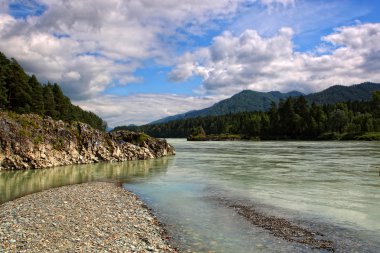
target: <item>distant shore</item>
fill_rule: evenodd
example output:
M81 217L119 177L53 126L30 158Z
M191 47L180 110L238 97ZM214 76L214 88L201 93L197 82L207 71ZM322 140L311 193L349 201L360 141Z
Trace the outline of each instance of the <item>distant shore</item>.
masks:
M236 134L223 134L201 135L191 135L187 137L187 141L380 141L380 132L366 132L362 133L355 134L343 133L327 133L320 136L316 138L291 138L287 136L277 136L261 138L258 136L248 136Z
M136 196L113 183L95 182L56 188L26 196L0 205L0 251L29 252L100 252L175 252L165 238L165 232L156 219Z

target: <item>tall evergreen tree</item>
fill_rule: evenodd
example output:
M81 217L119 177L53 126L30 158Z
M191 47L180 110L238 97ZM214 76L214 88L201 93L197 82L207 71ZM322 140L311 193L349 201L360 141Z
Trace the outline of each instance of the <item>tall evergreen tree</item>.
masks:
M373 93L372 100L372 104L373 110L372 108L373 113L376 118L380 118L380 91L376 91L374 92Z
M10 61L8 60L4 54L0 52L0 109L4 109L8 108L9 104L8 97L8 91L6 83L6 75L8 71L8 66Z
M0 52L0 109L4 109L7 108L8 104L8 97L7 93L5 77L6 69L6 65L5 61L3 66L2 63L4 60L2 59L2 55Z
M20 113L27 113L31 112L43 115L47 115L57 119L68 121L74 120L83 122L89 124L93 127L101 130L105 130L106 124L100 117L93 113L82 110L81 108L73 105L68 97L65 96L57 83L53 85L49 83L44 86L40 84L35 76L28 76L19 64L13 59L9 60L4 54L0 52L0 109L5 109L14 111Z
M55 109L59 116L61 118L65 120L67 119L69 107L69 99L65 96L64 95L61 89L58 84L54 83L55 84L51 87L54 97L55 105Z
M7 90L5 86L5 81L0 71L0 109L3 109L7 107L8 105L7 94Z
M32 99L30 95L32 91L28 83L28 77L23 70L16 60L12 59L9 68L8 74L5 79L6 81L8 92L8 99L11 109L17 112L22 113L26 113L30 112Z
M38 114L43 115L44 115L45 112L44 107L45 109L44 103L43 88L41 84L38 81L35 75L32 75L29 79L29 85L31 88L32 92L31 96L32 100L32 106L31 111Z
M55 109L56 107L53 93L52 89L52 85L49 83L43 87L44 105L45 111L45 115L55 118L56 118L57 114L56 110Z

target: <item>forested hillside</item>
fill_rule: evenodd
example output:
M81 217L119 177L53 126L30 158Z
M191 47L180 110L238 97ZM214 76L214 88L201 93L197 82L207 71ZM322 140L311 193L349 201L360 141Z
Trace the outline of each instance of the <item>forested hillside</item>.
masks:
M346 86L338 85L332 86L320 92L310 94L306 96L306 99L311 102L314 102L318 104L334 104L334 103L350 101L361 100L367 101L371 99L373 90L374 91L380 90L380 84L376 83L367 82L363 83L350 86Z
M115 130L125 129L139 131L143 131L150 135L157 137L186 137L195 132L211 135L216 135L227 134L238 135L242 138L251 139L303 139L307 140L320 139L370 139L379 138L380 134L374 132L380 132L380 91L373 92L373 98L369 101L353 101L331 104L319 105L315 103L309 104L303 96L296 98L290 97L285 100L281 100L279 104L272 103L271 108L266 112L245 112L220 116L212 116L184 119L161 124L149 125L138 127L117 127Z
M80 107L73 105L68 97L64 95L59 85L54 83L41 84L34 75L30 76L26 74L22 67L19 65L15 59L8 59L4 54L0 52L0 109L13 111L21 114L28 113L34 113L43 116L49 116L56 120L71 121L79 121L88 124L97 129L105 130L107 126L105 121L92 112L82 110Z
M267 111L271 106L272 102L278 103L281 99L285 99L289 97L298 97L305 94L297 91L294 91L286 93L282 93L277 91L265 92L260 92L249 90L245 90L217 103L210 107L204 109L191 111L185 113L167 117L150 123L151 124L155 124L168 122L174 120L199 117L200 116L216 116L241 112ZM368 82L349 86L336 85L320 92L305 95L305 99L310 103L314 102L321 105L326 104L334 104L334 103L361 100L367 101L371 99L372 93L373 91L380 90L380 84Z
M204 109L191 111L186 113L167 117L157 121L152 122L151 124L164 123L169 121L182 119L189 118L193 118L203 116L216 116L234 113L250 111L265 111L269 109L272 102L278 103L280 99L284 99L291 96L296 97L303 95L302 93L295 91L286 93L282 93L277 91L267 92L260 92L249 90L245 90L241 92L234 95L230 98L226 99L214 104L213 106Z

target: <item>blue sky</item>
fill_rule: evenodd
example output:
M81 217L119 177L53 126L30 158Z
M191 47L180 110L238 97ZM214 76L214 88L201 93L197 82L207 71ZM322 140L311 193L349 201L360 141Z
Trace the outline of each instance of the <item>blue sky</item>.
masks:
M15 57L30 74L36 74L43 83L48 80L59 83L73 102L102 116L112 126L124 124L144 124L163 117L209 106L244 89L263 91L279 90L285 92L295 89L307 93L321 90L335 84L349 85L365 81L380 82L380 75L376 69L380 55L380 2L367 0L362 1L344 0L334 1L298 0L221 0L212 2L192 0L177 1L173 0L159 1L138 0L134 1L111 0L75 1L53 0L5 0L0 6L0 50L10 57Z

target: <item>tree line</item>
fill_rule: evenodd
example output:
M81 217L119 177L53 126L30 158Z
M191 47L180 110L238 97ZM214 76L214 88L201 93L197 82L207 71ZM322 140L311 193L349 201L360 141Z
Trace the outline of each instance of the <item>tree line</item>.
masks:
M241 138L270 140L285 139L313 140L316 139L352 139L365 133L376 132L380 132L380 91L375 91L370 101L351 101L332 104L320 105L313 103L309 104L303 96L297 97L290 97L285 100L281 100L278 104L273 103L268 111L264 112L245 112L220 116L211 116L192 118L173 121L161 124L153 124L141 126L120 127L116 127L115 130L125 129L129 130L146 132L148 134L156 137L167 138L186 137L193 133L195 129L201 129L208 135L233 134L243 136Z
M73 105L68 97L64 95L60 87L57 83L52 84L52 83L43 84L38 81L35 75L29 76L25 72L15 59L8 59L4 54L0 52L0 109L13 111L20 114L29 113L34 113L43 116L49 116L56 120L71 121L79 121L90 125L95 128L104 131L108 125L101 118L92 112L86 111L77 106Z

